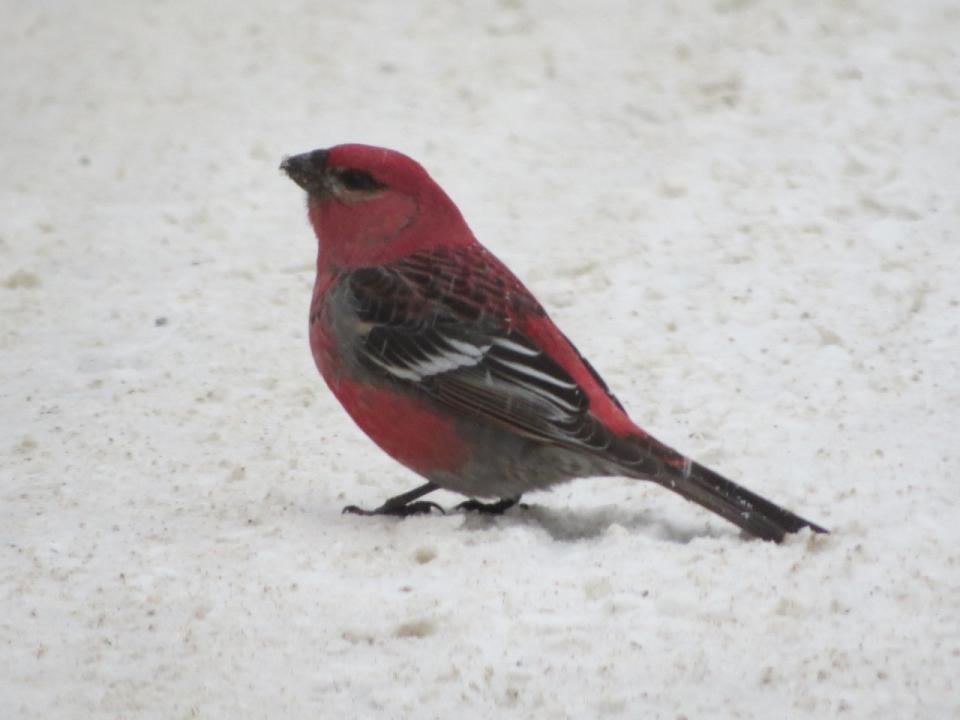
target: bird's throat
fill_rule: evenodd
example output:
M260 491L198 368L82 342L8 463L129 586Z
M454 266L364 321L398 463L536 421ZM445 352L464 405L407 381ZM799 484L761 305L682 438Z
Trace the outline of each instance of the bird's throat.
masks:
M320 244L320 251L327 261L339 266L352 266L382 262L396 256L401 242L400 237L406 229L412 226L419 214L419 207L412 197L394 193L387 193L382 196L366 201L349 204L333 199L309 200L309 217Z

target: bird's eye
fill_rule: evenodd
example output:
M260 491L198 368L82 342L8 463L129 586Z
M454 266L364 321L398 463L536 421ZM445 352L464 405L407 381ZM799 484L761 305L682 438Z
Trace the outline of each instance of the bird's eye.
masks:
M368 192L383 189L387 186L376 180L369 172L358 169L348 168L340 171L337 177L345 189L353 191L364 191Z

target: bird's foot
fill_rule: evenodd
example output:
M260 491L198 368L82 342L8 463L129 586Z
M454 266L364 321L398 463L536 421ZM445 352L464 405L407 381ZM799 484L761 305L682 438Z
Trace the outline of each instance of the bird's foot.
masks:
M439 504L429 501L417 501L404 504L392 505L388 502L378 508L371 510L364 509L354 505L349 505L343 508L342 514L353 514L365 516L385 515L386 516L406 517L414 515L430 514L434 509L438 510L441 514L445 514L444 510Z
M474 499L467 500L457 505L455 509L467 512L475 512L490 515L500 515L518 503L520 497L502 499L496 502L488 503L484 503Z
M436 503L428 501L416 501L422 496L439 488L432 483L427 483L414 489L391 498L374 510L367 510L354 505L350 505L343 508L342 513L366 516L381 515L404 517L420 514L428 514L434 509L439 510L440 514L445 514L444 509Z

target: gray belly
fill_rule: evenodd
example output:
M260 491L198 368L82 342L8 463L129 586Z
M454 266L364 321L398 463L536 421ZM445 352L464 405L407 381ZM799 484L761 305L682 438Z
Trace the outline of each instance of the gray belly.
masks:
M530 440L491 426L482 427L470 423L461 430L469 437L475 450L470 461L455 473L447 471L436 471L424 474L429 480L445 489L471 497L486 498L512 498L531 491L544 489L576 478L624 474L622 470L611 462L589 454Z

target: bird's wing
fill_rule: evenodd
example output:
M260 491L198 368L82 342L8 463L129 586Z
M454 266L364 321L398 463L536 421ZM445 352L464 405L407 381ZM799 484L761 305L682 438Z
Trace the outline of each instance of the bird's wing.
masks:
M508 275L506 282L497 269L453 255L455 249L417 253L388 265L355 269L345 278L361 332L360 359L369 369L478 420L496 423L511 431L538 440L603 454L613 441L611 433L589 412L589 398L569 373L512 325L507 307L522 302L543 313L534 299Z

